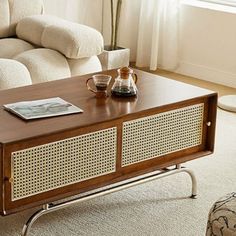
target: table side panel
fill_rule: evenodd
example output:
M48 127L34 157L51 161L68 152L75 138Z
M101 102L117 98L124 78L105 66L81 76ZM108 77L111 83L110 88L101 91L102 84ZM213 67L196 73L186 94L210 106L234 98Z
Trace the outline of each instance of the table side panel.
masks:
M5 194L6 208L8 212L11 209L20 207L22 205L27 205L32 202L36 203L43 199L47 199L53 196L57 199L60 199L59 195L69 195L67 193L73 192L75 188L78 189L78 183L72 183L64 187L61 187L28 197L13 201L10 200L14 198L12 194L12 184L9 179L15 178L11 170L12 163L11 162L11 155L15 152L20 154L20 159L16 161L18 161L23 158L24 160L24 155L27 155L31 153L35 153L39 152L39 156L43 158L42 154L46 154L51 152L45 147L50 143L54 143L58 141L59 145L61 140L69 139L73 139L78 136L87 136L87 134L100 132L101 130L112 129L117 129L118 121L112 121L99 125L95 125L90 127L86 127L81 129L73 130L65 132L58 134L54 134L50 137L38 137L33 140L29 140L23 141L19 143L15 143L7 145L6 152L4 156L5 162L4 161L5 190ZM28 164L27 162L16 171L24 171L23 167L25 164L30 165L34 168L34 171L40 170L40 166L44 168L46 164L52 165L48 159L45 163L40 161L40 157L38 160L34 160L35 163ZM99 177L95 177L86 181L82 181L90 184L91 185L95 184L103 178L103 176ZM114 171L115 173L116 160L118 160L116 147L117 145L117 135L113 138L115 149ZM88 146L85 146L83 151L88 153L88 155L93 154L94 150L90 151ZM60 146L58 147L53 147L51 151L58 149L57 151L62 152L65 147ZM96 143L99 139L99 137L89 137L94 140L95 138L93 147L95 147ZM107 152L111 152L110 148L106 147L106 148L101 155ZM106 133L104 136L104 139L110 138L108 137L112 136ZM73 154L72 152L76 150L69 150L66 152ZM34 151L34 148L39 146L39 150ZM56 156L54 156L54 161L59 162L59 160L56 160ZM37 186L40 188L44 188L46 186ZM21 151L27 149L27 153ZM107 173L108 179L111 175ZM76 148L80 148L78 144ZM60 163L55 163L53 164L57 165ZM33 176L33 172L29 174ZM64 173L65 177L68 173ZM102 146L107 146L106 143ZM72 170L75 167L71 166ZM83 161L86 163L86 160ZM20 183L17 184L20 186ZM65 165L69 163L65 163ZM32 204L37 205L39 204ZM96 168L96 162L95 165Z
M207 132L208 132L206 136L207 138L206 142L207 144L207 149L212 151L212 152L214 151L215 141L216 124L217 110L217 105L218 95L216 94L209 97L208 106L208 120L206 120L211 122L211 123L207 130Z
M109 122L91 127L82 129L68 131L63 134L53 135L50 137L39 137L33 141L27 143L23 140L20 144L16 143L9 146L5 157L8 161L4 168L5 171L4 176L9 177L10 172L8 171L11 167L9 163L11 152L23 149L24 148L31 147L52 141L75 136L79 134L85 134L92 131L97 131L104 128L117 127L117 158L116 167L117 171L113 173L74 184L26 198L14 201L15 202L10 201L11 197L11 185L8 181L6 184L6 204L7 214L15 212L45 203L57 200L83 192L104 186L142 174L155 170L188 161L212 153L214 145L215 112L211 112L216 110L216 102L215 104L216 95L211 95L180 102L179 103L140 112L133 114L133 113ZM125 167L121 168L121 160L122 152L121 148L122 142L122 125L123 123L131 120L153 115L160 113L193 105L204 103L204 107L205 107L202 127L203 137L208 136L202 140L202 144L189 148L161 156L161 158L155 158L138 163ZM209 121L212 121L212 125L210 128L205 124ZM212 144L209 147L208 143Z

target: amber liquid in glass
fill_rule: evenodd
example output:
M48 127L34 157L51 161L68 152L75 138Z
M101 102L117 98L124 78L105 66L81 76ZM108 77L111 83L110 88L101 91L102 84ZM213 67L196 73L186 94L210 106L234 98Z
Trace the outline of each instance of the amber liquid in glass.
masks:
M107 84L103 83L97 83L96 86L96 88L98 92L101 91L105 91L107 88Z

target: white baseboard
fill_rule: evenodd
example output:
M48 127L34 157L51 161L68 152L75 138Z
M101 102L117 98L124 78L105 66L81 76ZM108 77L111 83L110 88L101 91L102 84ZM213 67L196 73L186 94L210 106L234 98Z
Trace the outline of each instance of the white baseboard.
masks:
M224 71L218 70L214 68L204 66L190 63L182 61L179 66L177 70L174 72L181 74L189 76L203 80L211 82L216 83L227 86L236 88L236 74L229 73Z

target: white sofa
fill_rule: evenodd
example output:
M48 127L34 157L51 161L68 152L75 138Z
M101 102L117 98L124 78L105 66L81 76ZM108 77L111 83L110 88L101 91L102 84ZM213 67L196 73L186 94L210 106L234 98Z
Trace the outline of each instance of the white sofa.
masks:
M1 0L0 5L0 89L5 89L37 83L60 79L83 74L96 72L102 70L101 64L97 56L103 51L103 38L101 34L93 28L83 25L67 21L53 16L43 15L43 0Z

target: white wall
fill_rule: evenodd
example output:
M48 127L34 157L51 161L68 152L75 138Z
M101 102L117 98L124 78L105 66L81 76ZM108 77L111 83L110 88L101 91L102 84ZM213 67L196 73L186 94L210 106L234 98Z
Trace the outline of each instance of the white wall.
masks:
M45 13L54 15L73 21L90 26L100 31L101 31L102 23L102 0L44 0L45 8Z
M179 73L214 82L234 87L236 87L236 13L231 13L193 6L187 5L181 5L180 38L180 67L178 70Z

